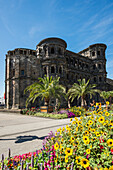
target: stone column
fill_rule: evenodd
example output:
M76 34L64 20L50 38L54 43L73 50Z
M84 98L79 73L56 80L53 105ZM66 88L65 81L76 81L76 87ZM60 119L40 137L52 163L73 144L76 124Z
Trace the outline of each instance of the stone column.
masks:
M10 94L9 96L10 89L10 85L9 81L10 77L10 59L8 56L6 59L7 66L6 67L7 72L5 73L7 73L6 76L6 90L7 88L6 94L7 92L6 97L6 108L9 109L10 107Z
M13 85L13 102L12 109L18 109L19 107L19 103L20 105L19 100L19 92L20 94L19 87L19 67L20 61L18 56L15 63L15 78L12 83Z

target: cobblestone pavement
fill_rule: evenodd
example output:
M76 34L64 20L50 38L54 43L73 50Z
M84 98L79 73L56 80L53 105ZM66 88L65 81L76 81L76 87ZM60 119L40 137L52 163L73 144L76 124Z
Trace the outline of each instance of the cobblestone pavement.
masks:
M62 127L68 124L69 124L70 120L68 119L64 119L56 120L47 118L43 118L28 116L23 115L19 114L7 113L0 112L0 154L4 153L5 157L8 155L8 151L9 147L11 150L11 154L12 156L25 153L34 151L37 149L41 149L42 147L42 143L43 139L47 136L50 131L56 132L55 131L60 127Z

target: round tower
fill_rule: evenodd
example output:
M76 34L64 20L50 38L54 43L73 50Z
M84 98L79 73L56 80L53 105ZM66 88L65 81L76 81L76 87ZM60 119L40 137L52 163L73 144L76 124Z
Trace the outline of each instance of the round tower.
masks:
M50 38L47 38L43 40L40 42L39 43L36 47L37 57L38 58L41 60L42 66L42 77L45 74L49 76L58 76L58 77L60 76L61 78L64 77L65 71L64 73L65 67L65 59L64 54L66 50L67 44L65 41L59 38L55 38L54 37Z

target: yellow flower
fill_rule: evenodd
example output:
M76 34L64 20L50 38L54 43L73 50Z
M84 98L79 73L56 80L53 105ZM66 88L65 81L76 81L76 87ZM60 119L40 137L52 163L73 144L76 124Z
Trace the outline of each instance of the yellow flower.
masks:
M65 153L67 156L71 156L73 152L73 149L69 148L66 148Z
M113 146L113 139L108 139L107 142L108 146L111 147Z
M78 118L75 117L75 119L74 117L75 121L78 121Z
M74 133L74 136L77 137L77 133Z
M104 123L105 119L102 115L101 118L100 116L98 120L100 123Z
M61 141L62 142L65 140L62 138Z
M113 170L113 164L109 169L109 170Z
M76 156L76 163L79 164L80 164L80 161L81 157L80 156Z
M77 123L75 122L74 120L72 123L73 125Z
M89 144L90 141L88 136L83 136L83 140L85 144Z
M57 132L55 132L55 136L57 136Z
M85 133L85 135L89 135L89 131L86 130Z
M91 119L94 119L94 116L91 116Z
M66 154L65 159L66 164L68 161L68 156Z
M92 130L91 127L88 127L88 130L91 131Z
M75 138L74 140L74 137L71 137L71 142L74 142Z
M88 122L89 125L92 125L93 123L92 119L91 121L90 119Z
M85 168L89 167L89 165L90 165L88 160L84 158L83 158L80 163L82 167L83 166Z
M86 127L89 127L89 124L87 122Z
M106 121L107 125L109 122L107 119Z
M71 117L70 121L74 120L72 119Z
M90 154L91 150L89 149L87 149L86 152L88 154Z
M76 127L76 133L78 131L78 127Z
M92 148L92 145L90 145L90 148Z
M57 142L56 142L54 146L55 150L58 150L59 148L59 146Z
M99 137L100 135L100 133L99 132L95 132L96 136Z
M69 128L68 124L67 126L66 124L66 130L70 129Z
M64 128L63 126L62 131L65 131L65 127Z
M92 132L95 133L95 129L91 129Z
M105 112L105 116L109 116L111 114L109 112Z
M106 105L109 105L109 101L108 102L107 100Z
M104 170L110 170L108 168L104 168Z

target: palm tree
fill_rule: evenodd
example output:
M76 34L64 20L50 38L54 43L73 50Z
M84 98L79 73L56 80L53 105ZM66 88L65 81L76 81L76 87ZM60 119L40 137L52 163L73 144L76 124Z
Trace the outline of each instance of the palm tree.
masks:
M106 100L110 97L113 97L113 91L101 91L100 94L100 98L101 96L104 100L106 104Z
M27 87L24 92L27 93L25 92L30 92L29 96L26 101L26 107L28 106L29 102L33 101L31 102L33 102L39 97L41 97L42 101L44 99L45 106L46 104L48 107L49 103L49 102L51 98L55 98L58 99L58 100L60 104L62 94L64 97L65 93L65 87L64 87L61 85L59 85L59 81L60 77L57 78L49 77L45 75L44 78L38 78L38 82L35 83Z
M93 94L94 96L96 92L99 92L99 90L95 89L96 85L94 84L89 84L89 80L88 79L87 83L85 79L80 80L82 79L80 79L78 80L79 84L78 83L74 83L72 87L69 89L67 95L69 96L69 100L70 98L72 103L74 99L78 96L78 100L81 96L81 106L84 107L85 103L85 98L88 93L91 99Z

